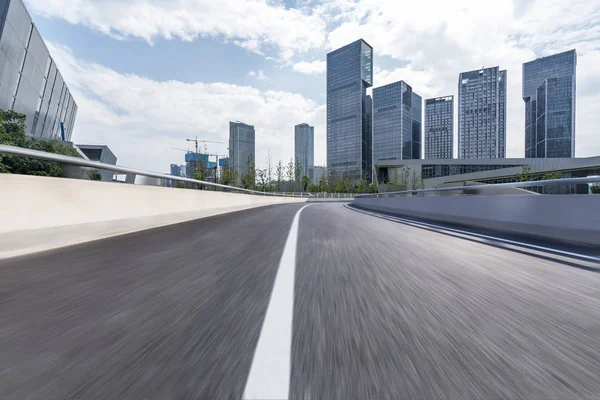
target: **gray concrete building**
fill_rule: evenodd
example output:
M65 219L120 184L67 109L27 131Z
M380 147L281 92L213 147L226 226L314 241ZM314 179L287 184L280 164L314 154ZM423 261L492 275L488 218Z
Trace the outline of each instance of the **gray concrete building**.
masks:
M387 160L398 160L421 159L422 127L422 98L411 89L413 88L404 81L400 81L373 89L373 157L375 163Z
M423 177L426 188L449 186L458 186L473 183L482 183L489 184L515 182L519 180L519 175L524 173L524 166L528 169L528 180L541 180L550 174L554 175L558 174L563 178L573 178L593 176L600 176L600 156L583 158L515 158L493 159L443 159L403 160L376 162L377 166L382 174L389 180L395 175L400 176L403 168L408 168L410 176L415 175L419 177ZM580 190L582 186L576 185Z
M93 145L77 144L76 146L81 150L90 161L97 161L103 163L115 165L117 164L117 158L107 145ZM99 172L102 177L102 181L113 181L114 172L106 170L99 170Z
M458 158L506 158L506 100L507 74L506 70L499 70L498 66L460 73L458 84Z
M256 163L255 150L255 130L254 126L246 124L242 122L237 121L235 122L230 122L229 149L229 155L230 165L233 171L237 172L238 184L240 183L243 175L247 173L248 158L251 157L253 163Z
M454 96L444 96L425 100L425 122L424 145L424 159L446 159L453 158L453 132L454 126L453 122L454 110Z
M0 0L0 109L13 110L26 115L26 134L37 138L71 140L72 133L77 111L77 106L55 62L52 58L40 34L22 0Z
M327 166L329 170L340 176L348 174L353 181L357 181L364 177L370 179L372 171L372 154L371 131L369 121L369 100L365 90L373 85L373 48L362 39L327 54Z
M535 158L575 157L576 88L576 75L577 55L575 49L562 53L540 58L523 64L522 97L525 103L525 158Z
M310 181L314 182L314 129L315 128L305 123L295 125L295 144L294 151L295 155L294 160L296 163L300 162L301 169L300 173L301 177L305 176L309 177Z

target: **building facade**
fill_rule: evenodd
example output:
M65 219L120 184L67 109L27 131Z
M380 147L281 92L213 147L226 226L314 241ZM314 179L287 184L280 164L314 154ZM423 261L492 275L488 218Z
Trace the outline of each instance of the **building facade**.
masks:
M373 158L376 163L381 161L393 160L421 159L422 120L422 99L419 95L412 91L412 87L403 81L393 83L373 89Z
M499 71L499 67L492 67L462 73L459 75L458 88L458 158L506 158L506 101L507 75L506 70Z
M37 28L34 24L22 0L0 0L0 109L13 110L26 115L26 134L35 137L70 141L77 112L77 106L62 76L50 54Z
M425 100L425 122L424 145L424 159L449 159L453 158L453 126L454 96L446 96Z
M522 97L525 103L525 158L554 158L575 157L576 77L577 55L575 49L562 53L537 59L523 64Z
M113 165L117 165L117 158L107 145L91 145L77 144L76 146L82 151L89 160ZM102 178L101 180L110 182L113 181L114 173L113 171L105 170L98 170Z
M314 184L318 185L321 180L327 178L327 170L325 166L315 166L314 169L313 176L314 174L314 179L313 184Z
M247 169L249 157L251 157L252 163L256 163L255 156L255 131L254 126L237 121L235 122L230 122L229 149L229 159L231 168L237 175L238 184L240 183L243 176L248 172Z
M301 177L306 176L313 182L314 180L314 128L305 123L303 123L295 126L295 162L300 163L301 169Z
M330 172L340 176L348 174L353 181L357 181L364 177L370 179L372 171L372 161L371 132L369 121L369 100L366 93L367 88L372 86L373 80L373 48L362 39L327 54L327 166Z

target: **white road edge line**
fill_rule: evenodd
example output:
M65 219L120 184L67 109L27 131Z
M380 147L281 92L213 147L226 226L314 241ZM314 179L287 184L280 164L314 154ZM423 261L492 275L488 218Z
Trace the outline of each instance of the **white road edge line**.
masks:
M291 368L291 355L295 275L297 242L299 226L299 218L302 211L311 205L306 205L295 214L283 251L261 331L244 391L243 399L288 399L289 395Z
M370 211L363 210L346 204L345 207L351 210L365 214L392 221L405 223L410 225L423 226L439 229L467 235L496 241L508 244L516 245L537 250L545 251L562 255L579 258L596 262L600 262L600 258L577 253L569 252L552 248L534 245L528 243L510 240L497 237L480 234L432 224L428 223L409 220L399 217L395 217Z

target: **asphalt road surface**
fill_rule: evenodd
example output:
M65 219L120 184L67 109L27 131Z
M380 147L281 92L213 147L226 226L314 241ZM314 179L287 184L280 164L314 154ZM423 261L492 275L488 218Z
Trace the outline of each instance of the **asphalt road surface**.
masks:
M260 208L174 225L17 258L0 261L0 399L239 399L248 396L251 370L268 367L261 376L290 378L283 396L292 399L477 399L557 399L600 398L600 268L578 268L580 261L446 234L364 215L337 204L314 204L303 209L298 218L297 236L288 236L296 215L304 203ZM259 363L263 350L287 344L289 362ZM291 272L294 290L284 289L285 271ZM252 379L254 388L273 384ZM295 264L285 255L295 249ZM270 340L281 332L292 337Z

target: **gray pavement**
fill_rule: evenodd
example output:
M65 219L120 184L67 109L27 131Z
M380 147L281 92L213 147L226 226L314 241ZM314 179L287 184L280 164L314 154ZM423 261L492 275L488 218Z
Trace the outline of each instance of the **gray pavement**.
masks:
M575 268L580 261L502 247L375 218L345 208L340 204L314 204L302 211L299 226L294 299L290 399L441 399L505 398L548 399L600 398L600 274L594 269ZM0 399L241 399L286 238L294 215L304 205L283 205L256 209L169 226L0 262Z

